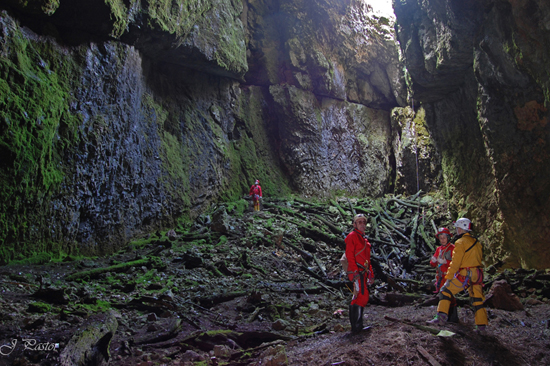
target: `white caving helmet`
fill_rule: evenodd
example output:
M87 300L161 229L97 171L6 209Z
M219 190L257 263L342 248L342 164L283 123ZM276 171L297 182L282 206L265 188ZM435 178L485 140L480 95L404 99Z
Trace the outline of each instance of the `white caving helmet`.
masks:
M471 225L471 221L467 218L459 218L457 221L453 222L454 227L456 228L460 228L466 231L470 231L472 230Z

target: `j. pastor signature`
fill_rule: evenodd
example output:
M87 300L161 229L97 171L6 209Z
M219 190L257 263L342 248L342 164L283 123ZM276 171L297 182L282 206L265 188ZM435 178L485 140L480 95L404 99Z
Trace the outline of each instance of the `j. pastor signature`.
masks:
M52 351L59 348L59 343L48 343L50 342L40 343L33 339L22 339L24 350L39 351ZM17 339L12 339L10 344L0 345L0 355L7 356L11 354L17 345Z

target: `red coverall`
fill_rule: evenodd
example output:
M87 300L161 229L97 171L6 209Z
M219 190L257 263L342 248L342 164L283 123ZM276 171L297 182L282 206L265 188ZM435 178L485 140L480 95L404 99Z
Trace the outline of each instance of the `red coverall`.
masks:
M261 187L259 184L255 184L251 186L249 194L253 198L254 208L255 211L259 211L260 209L259 199L262 198L262 192Z
M370 260L371 252L371 245L368 241L358 230L354 230L345 238L346 248L346 256L348 263L348 268L347 272L349 280L353 282L354 291L351 305L358 305L364 308L367 304L369 299L369 294L367 286L367 282L370 278L373 281L374 277Z
M439 246L436 250L434 256L430 259L430 264L432 267L436 267L436 280L435 285L436 289L435 293L438 293L440 289L445 282L446 281L445 276L447 272L452 259L452 254L455 247L453 243L448 242L446 246ZM436 260L439 258L445 259L445 263L441 263Z

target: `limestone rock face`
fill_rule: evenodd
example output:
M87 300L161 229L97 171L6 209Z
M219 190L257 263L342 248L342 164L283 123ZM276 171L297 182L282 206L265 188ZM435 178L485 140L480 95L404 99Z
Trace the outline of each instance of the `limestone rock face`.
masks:
M337 193L381 195L393 189L395 148L390 109L407 104L406 87L390 20L372 17L362 0L284 0L146 1L92 0L28 1L6 0L0 4L0 141L2 190L0 194L0 261L24 257L32 253L76 253L95 255L110 253L125 245L128 241L165 227L174 227L179 216L195 217L217 200L241 199L255 179L260 179L265 196L286 194L294 190L305 194L328 195Z
M245 76L246 82L268 86L278 124L277 148L282 162L291 179L292 187L307 194L322 195L337 193L381 195L393 184L394 154L389 110L393 107L406 105L406 89L396 47L388 20L369 19L367 5L361 1L289 1L276 2L264 1L249 2L246 11L249 28L249 71Z
M391 136L389 114L382 110L374 110L362 105L326 98L317 99L314 94L292 86L272 86L269 91L273 97L279 121L280 151L281 160L292 178L292 182L299 191L309 194L322 196L331 192L341 192L378 196L384 193L384 188L388 186L390 176Z
M507 265L546 268L550 262L547 246L550 229L549 211L550 189L548 178L550 171L550 131L548 107L550 99L550 76L547 71L550 59L550 4L544 0L496 1L431 0L421 1L411 0L394 4L398 25L398 39L402 49L414 100L421 103L426 112L426 122L440 155L445 181L456 215L469 217L486 248L486 258L489 262L503 260Z
M246 10L249 34L249 71L245 78L247 82L264 85L269 84L279 84L292 85L320 96L360 103L372 108L388 110L396 106L406 104L406 88L393 31L389 19L375 19L369 16L369 9L365 2L358 0L334 1L309 1L287 0L276 2L265 0L255 0L248 3Z

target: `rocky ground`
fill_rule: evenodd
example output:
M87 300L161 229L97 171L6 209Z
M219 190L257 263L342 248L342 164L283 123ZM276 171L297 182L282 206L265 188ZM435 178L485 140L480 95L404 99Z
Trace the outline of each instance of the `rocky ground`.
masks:
M486 293L498 283L509 284L508 292L518 310L489 307L490 325L486 334L473 333L473 317L466 298L459 297L460 322L437 329L424 327L434 314L436 301L431 288L431 274L412 271L410 258L401 259L402 271L381 263L364 321L371 329L359 334L350 334L347 309L350 294L338 263L342 252L341 235L328 234L321 221L313 221L313 214L347 231L349 219L338 207L294 202L266 202L261 213L250 212L247 201L233 205L219 206L193 223L183 224L170 231L156 234L133 243L125 250L105 258L67 258L59 263L17 264L0 267L0 365L221 365L550 365L550 305L547 299L549 274L545 271L489 271ZM436 212L431 218L439 225L447 216ZM387 283L397 271L401 277L393 286ZM501 304L494 293L487 305ZM408 257L417 255L420 262L426 259L403 248ZM349 207L363 207L362 203L353 201ZM425 207L440 207L434 200ZM300 227L302 222L311 222L312 226ZM373 244L374 255L378 257L377 246Z

